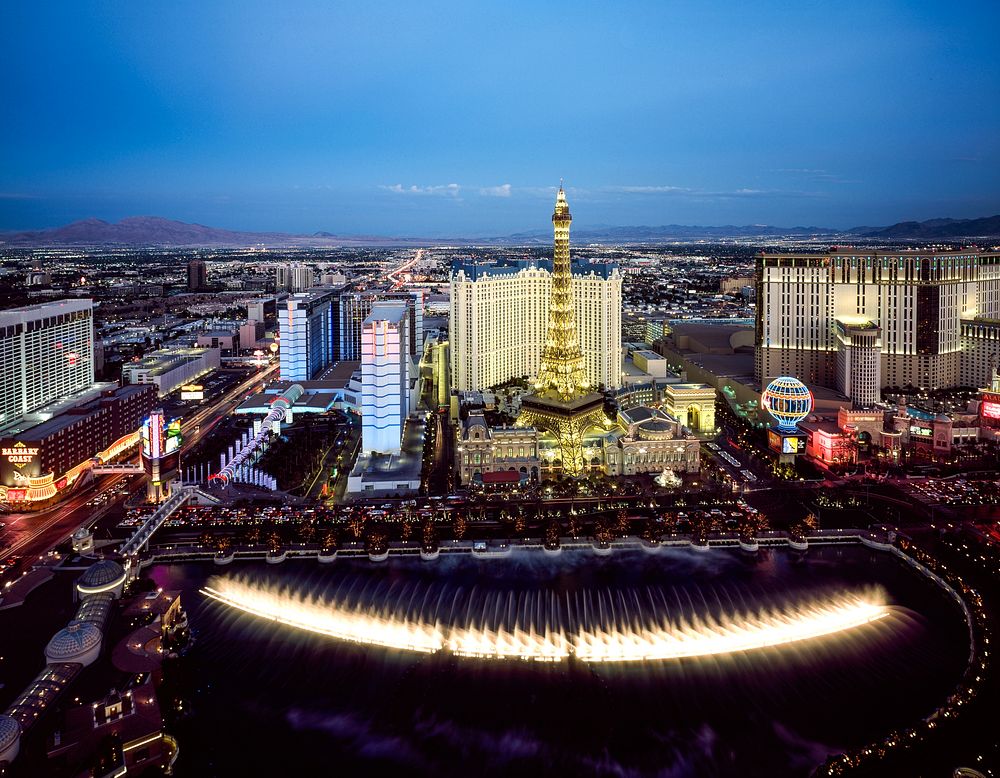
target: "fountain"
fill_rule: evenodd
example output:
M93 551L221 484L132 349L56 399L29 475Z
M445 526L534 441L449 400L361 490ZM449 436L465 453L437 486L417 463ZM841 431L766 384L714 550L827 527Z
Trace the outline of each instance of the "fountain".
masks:
M287 626L357 644L430 654L446 652L459 657L557 662L571 658L590 663L657 661L749 651L817 638L858 628L884 618L891 613L880 590L843 593L812 601L776 606L754 605L706 613L670 600L664 590L588 590L560 595L549 591L467 591L446 586L422 586L418 581L392 585L380 594L365 586L359 594L351 584L330 599L236 577L214 578L201 590L204 595L231 608Z
M682 479L674 472L666 468L664 468L662 472L654 479L657 485L663 488L671 489L679 487L682 483Z

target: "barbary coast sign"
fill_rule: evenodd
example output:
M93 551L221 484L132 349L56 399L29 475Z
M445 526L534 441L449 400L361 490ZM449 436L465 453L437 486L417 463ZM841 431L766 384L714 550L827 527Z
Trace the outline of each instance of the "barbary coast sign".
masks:
M11 447L4 447L0 448L0 456L5 457L8 462L21 469L32 463L39 452L39 448L26 446L23 442L19 442Z

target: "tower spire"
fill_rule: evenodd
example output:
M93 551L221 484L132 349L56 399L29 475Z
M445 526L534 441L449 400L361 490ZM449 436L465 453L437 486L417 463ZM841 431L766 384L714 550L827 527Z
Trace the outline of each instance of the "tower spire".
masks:
M587 377L577 329L572 283L569 243L570 226L572 220L561 179L552 218L554 229L554 248L552 282L546 339L542 355L538 378L535 387L537 392L554 396L563 401L590 392L590 383Z

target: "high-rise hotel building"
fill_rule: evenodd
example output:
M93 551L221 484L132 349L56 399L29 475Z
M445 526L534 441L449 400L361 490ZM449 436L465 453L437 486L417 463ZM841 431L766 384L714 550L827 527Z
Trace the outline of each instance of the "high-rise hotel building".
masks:
M764 385L776 376L789 375L807 382L840 389L859 405L872 404L883 387L915 387L929 389L961 385L985 386L989 379L990 350L1000 343L990 339L994 329L986 324L1000 317L1000 254L972 249L957 251L892 251L846 248L822 254L761 254L757 259L756 378Z
M94 382L93 303L88 299L78 300L62 300L39 305L0 311L0 427L8 426L49 405L91 388Z
M481 391L513 379L537 376L545 342L552 283L552 262L544 260L515 260L483 264L460 262L453 264L450 280L450 344L452 388L459 390ZM576 262L572 266L572 284L578 334L590 385L594 388L616 389L622 384L621 316L622 312L622 276L616 264Z
M332 325L334 291L319 289L290 295L278 313L280 353L280 376L282 381L306 381L315 379L333 360Z
M409 357L407 352L409 315L407 303L403 301L375 303L362 325L361 340L361 381L362 453L400 454L403 428L409 409Z

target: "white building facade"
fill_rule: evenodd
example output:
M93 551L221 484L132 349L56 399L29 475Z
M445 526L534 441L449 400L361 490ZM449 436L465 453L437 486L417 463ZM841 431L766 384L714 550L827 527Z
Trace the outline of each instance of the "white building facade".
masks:
M93 303L88 299L78 300L62 300L35 306L0 311L0 426L8 425L49 404L88 389L94 382Z
M362 453L399 454L404 424L409 412L409 358L406 347L407 341L408 311L406 302L376 302L362 325L361 383Z
M516 261L490 264L459 263L453 266L450 281L450 344L452 388L462 391L481 391L515 379L534 377L538 371L545 340L551 289L551 261ZM572 269L577 328L591 386L615 389L622 384L622 347L621 343L622 277L617 265L609 263L574 263Z

